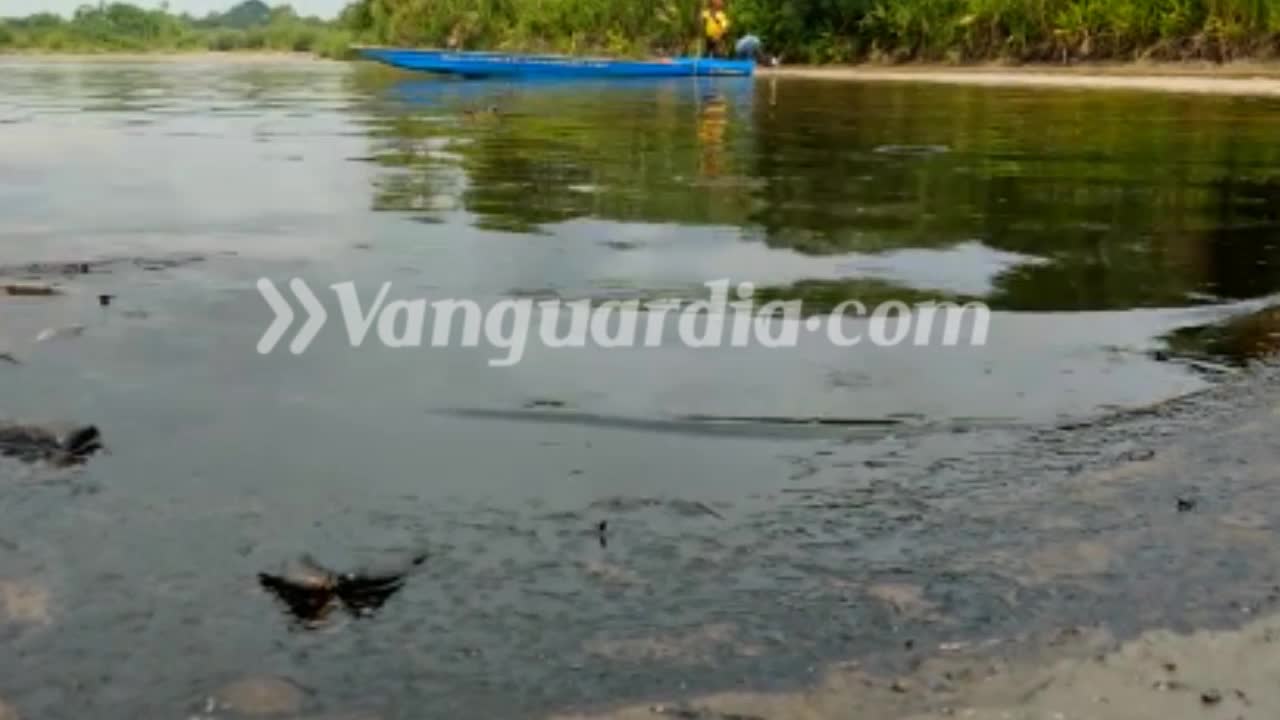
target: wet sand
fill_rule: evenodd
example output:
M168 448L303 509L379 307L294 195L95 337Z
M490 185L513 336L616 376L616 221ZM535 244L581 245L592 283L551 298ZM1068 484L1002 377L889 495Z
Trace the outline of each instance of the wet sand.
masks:
M1067 658L1042 668L1023 668L1001 673L975 684L960 696L958 716L983 720L1014 717L1093 718L1100 720L1141 717L1158 717L1172 720L1206 718L1275 717L1280 713L1280 690L1274 681L1280 670L1280 654L1275 653L1280 631L1280 616L1273 615L1234 631L1202 631L1187 635L1156 630L1105 654ZM920 720L950 716L942 711L917 716Z
M870 676L851 666L830 671L816 687L800 692L772 694L724 693L677 705L644 705L596 715L559 716L557 720L637 720L662 716L714 720L758 718L773 720L824 720L840 718L932 720L967 717L974 720L1055 719L1128 720L1141 717L1181 719L1276 717L1280 712L1280 690L1274 679L1280 672L1280 655L1275 651L1280 637L1280 615L1269 616L1232 631L1202 631L1185 635L1159 630L1120 645L1097 633L1066 633L1076 636L1060 649L1061 660L1025 664L939 659L926 662L915 674L892 680Z
M912 658L898 675L867 659L816 667L807 687L760 691L750 688L703 695L674 695L647 703L553 716L554 720L635 720L658 717L698 718L704 720L830 720L839 718L933 720L968 717L977 720L1129 720L1133 718L1262 718L1280 715L1280 654L1275 651L1280 640L1279 587L1274 578L1248 572L1214 588L1215 620L1198 619L1206 604L1188 601L1181 612L1136 632L1114 631L1115 613L1100 606L1078 625L1054 617L1060 628L916 647L909 640L900 653ZM1145 453L1108 466L1085 469L1056 490L1039 486L1023 499L1028 506L1053 507L1057 494L1087 498L1098 507L1127 508L1132 520L1085 540L1002 558L1027 587L1047 587L1066 578L1120 584L1132 580L1111 572L1124 556L1183 543L1200 544L1210 553L1274 553L1270 522L1249 508L1266 508L1265 484L1254 486L1248 476L1275 477L1276 452L1269 441L1280 427L1280 396L1274 373L1264 372L1261 380L1244 379L1143 411L1168 419L1187 412L1193 417L1212 406L1237 402L1250 408L1209 422L1200 420ZM868 593L894 606L898 617L929 616L934 610L909 586L870 587ZM1172 502L1180 474L1199 477L1201 493L1218 498ZM1161 521L1148 510L1134 510L1133 498L1146 494L1165 495L1170 505ZM1131 413L1095 427L1095 431L1134 435ZM1173 561L1165 572L1185 584L1195 584L1188 560ZM1133 586L1127 591L1134 606L1154 602L1159 590Z
M1166 64L1094 65L1065 67L1047 66L1008 67L1004 66L951 67L926 65L893 67L868 65L862 66L818 67L803 66L763 69L760 74L764 78L781 77L866 82L923 82L939 84L1016 88L1020 87L1041 88L1147 91L1175 93L1246 96L1280 96L1280 66L1270 64L1247 63L1238 65Z

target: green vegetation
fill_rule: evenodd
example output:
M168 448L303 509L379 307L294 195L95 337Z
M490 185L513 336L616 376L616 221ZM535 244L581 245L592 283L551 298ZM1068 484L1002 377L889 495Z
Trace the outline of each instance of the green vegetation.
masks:
M24 18L0 20L0 51L97 52L130 52L210 50L219 51L244 50L310 52L336 57L344 55L353 38L342 26L316 18L300 17L288 4L271 8L259 0L246 0L226 12L201 18L172 14L163 9L149 10L125 3L83 5L69 20L46 12Z
M688 51L698 34L697 16L700 0L355 0L343 14L342 22L362 36L379 43L477 48L552 50L571 52L602 51L620 55Z
M792 62L1017 60L1057 62L1083 60L1270 58L1280 52L1280 0L731 0L729 7L736 32L761 35L770 51ZM69 20L49 13L0 22L0 50L100 51L183 50L187 49L308 51L340 57L351 42L485 49L547 50L632 55L696 51L700 0L354 0L335 21L300 17L287 5L271 8L259 0L247 0L224 13L197 18L118 3L83 7Z
M1227 59L1244 56L1271 56L1280 45L1280 0L730 0L729 7L737 31L759 34L770 50L792 61L833 62L864 60L972 60L998 58L1046 61L1079 59L1190 58ZM625 53L688 50L697 33L697 0L356 0L344 14L344 24L363 37L380 43L483 48L540 48L576 51L589 49Z

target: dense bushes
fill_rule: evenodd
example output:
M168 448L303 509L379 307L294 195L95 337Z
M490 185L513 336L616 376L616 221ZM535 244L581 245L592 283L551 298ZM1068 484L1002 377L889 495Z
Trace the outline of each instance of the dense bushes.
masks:
M245 50L315 52L339 56L345 54L351 36L335 23L298 16L289 6L269 7L257 0L247 0L225 12L200 19L170 14L162 10L147 10L125 3L82 6L70 20L46 13L4 22L0 26L0 46L8 49L76 52L89 51L155 51L205 49L217 51Z
M560 50L570 52L603 51L618 54L644 54L659 51L675 52L690 49L697 38L697 0L358 0L347 7L339 21L356 35L375 43L480 48Z
M1272 57L1280 47L1280 0L728 0L735 33L752 32L764 38L767 50L793 62L845 62L865 59L967 61L1002 58L1054 62L1082 59L1191 58L1226 60L1243 57ZM120 3L83 7L69 20L48 13L0 23L0 48L76 51L211 49L315 52L332 57L345 56L351 42L464 48L545 50L635 55L696 51L700 0L354 0L335 22L299 16L288 6L269 7L259 0L246 0L226 12L199 19Z
M758 33L772 51L794 61L833 62L873 59L969 60L1007 58L1022 60L1131 59L1140 57L1229 59L1244 56L1272 56L1280 45L1280 0L729 0L736 31ZM357 0L345 11L342 23L371 42L475 48L520 48L633 53L689 50L697 36L697 0Z

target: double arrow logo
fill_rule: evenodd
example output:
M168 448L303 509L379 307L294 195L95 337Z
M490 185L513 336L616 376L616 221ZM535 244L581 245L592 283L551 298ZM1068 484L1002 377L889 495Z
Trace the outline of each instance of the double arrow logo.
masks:
M295 317L293 309L273 283L268 278L260 278L257 283L258 290L276 317L257 343L257 351L262 355L270 354L292 325ZM289 282L289 287L307 314L307 319L289 345L291 354L298 355L305 351L324 325L328 318L326 311L308 285L302 279L294 278Z

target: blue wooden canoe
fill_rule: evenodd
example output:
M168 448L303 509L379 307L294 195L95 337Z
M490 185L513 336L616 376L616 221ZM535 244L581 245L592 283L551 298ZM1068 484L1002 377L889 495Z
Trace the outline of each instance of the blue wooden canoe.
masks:
M383 48L358 48L360 54L365 58L403 69L454 75L470 78L501 77L613 78L720 76L751 76L756 63L750 60L728 60L686 57L637 61L555 55L542 55Z

